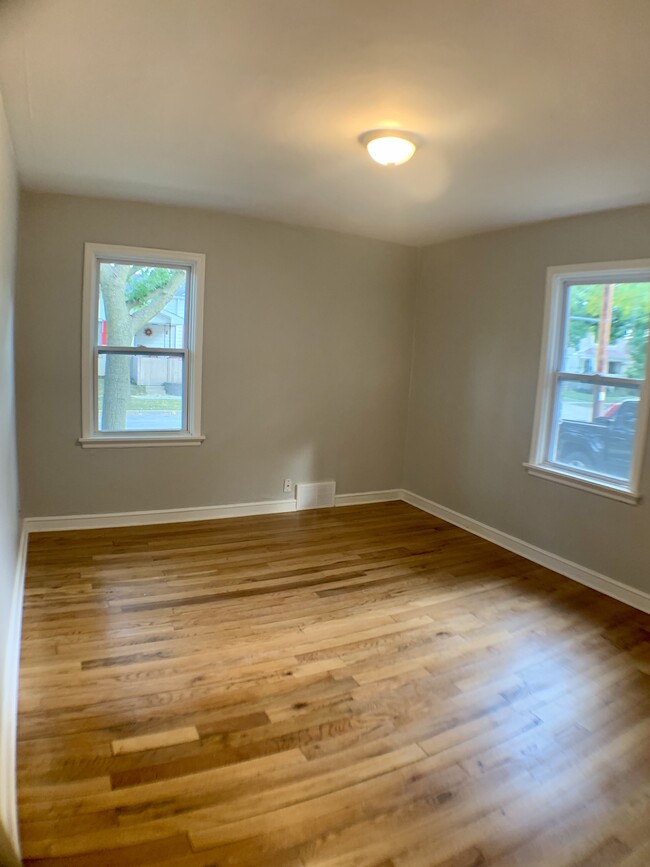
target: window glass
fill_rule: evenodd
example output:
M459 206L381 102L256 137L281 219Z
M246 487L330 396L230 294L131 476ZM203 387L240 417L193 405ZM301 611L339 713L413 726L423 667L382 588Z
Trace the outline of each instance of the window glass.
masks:
M99 265L98 333L97 338L99 346L139 346L159 348L182 348L187 344L185 336L187 269L157 267L145 264L125 264L101 261Z
M559 383L555 416L551 439L551 460L563 466L619 480L629 481L634 442L637 426L639 399L639 389L635 387L602 386L566 380Z
M184 426L184 357L158 354L121 354L108 352L99 353L97 376L97 430L108 432L182 430Z
M563 372L587 374L615 375L624 378L643 379L645 375L650 301L650 282L634 283L569 284L566 289L566 315L560 368Z

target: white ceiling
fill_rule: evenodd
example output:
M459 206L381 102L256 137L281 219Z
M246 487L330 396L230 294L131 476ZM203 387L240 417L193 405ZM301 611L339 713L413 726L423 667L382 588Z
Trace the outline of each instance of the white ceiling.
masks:
M188 0L4 0L0 6L0 82L24 186L28 188L198 205L415 244L496 226L650 200L650 2L646 0ZM372 163L357 141L359 132L388 124L418 132L426 141L409 164L387 169Z

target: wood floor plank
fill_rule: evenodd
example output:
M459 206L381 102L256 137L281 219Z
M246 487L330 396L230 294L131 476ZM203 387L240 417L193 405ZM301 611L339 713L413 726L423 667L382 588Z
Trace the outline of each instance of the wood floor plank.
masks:
M299 513L144 527L34 534L30 537L22 644L18 761L19 807L25 864L64 867L175 867L619 867L647 867L650 846L650 618L403 503L392 502Z
M115 740L111 743L113 755L121 755L188 743L199 740L199 735L195 725L181 728L148 734L144 734L134 737Z

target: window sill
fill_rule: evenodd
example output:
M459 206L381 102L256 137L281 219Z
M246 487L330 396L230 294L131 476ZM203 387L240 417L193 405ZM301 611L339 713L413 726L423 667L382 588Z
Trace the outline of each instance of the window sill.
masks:
M640 494L622 486L599 481L554 467L527 463L522 464L531 475L581 490L610 498L627 504L634 505L638 504L641 498Z
M200 446L206 438L202 435L184 435L156 436L147 435L143 436L110 436L82 437L78 441L82 448L120 448L174 446Z

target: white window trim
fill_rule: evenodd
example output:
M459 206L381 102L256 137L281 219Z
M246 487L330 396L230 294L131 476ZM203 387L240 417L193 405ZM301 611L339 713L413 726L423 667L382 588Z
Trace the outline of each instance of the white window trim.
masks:
M547 269L546 295L541 355L530 459L524 465L532 475L631 504L637 504L641 498L640 485L643 457L645 452L650 410L650 379L647 368L645 381L640 390L639 408L629 484L619 483L593 473L579 472L552 464L546 460L547 446L553 423L553 380L559 365L559 354L562 350L560 337L564 322L565 284L567 280L586 279L595 283L618 282L650 282L650 259L551 267ZM624 378L612 376L594 376L590 378L610 384ZM650 364L650 346L648 360Z
M206 439L201 432L202 333L205 262L205 254L87 242L84 248L83 304L81 377L82 435L77 442L84 448L111 447L180 446L198 446ZM132 431L103 433L95 429L96 320L99 288L99 261L109 258L125 262L144 263L189 268L190 280L188 296L187 346L185 350L187 378L187 428L180 431L144 432L140 434Z

